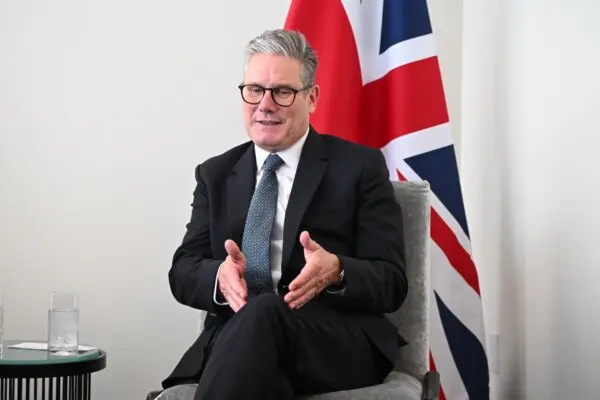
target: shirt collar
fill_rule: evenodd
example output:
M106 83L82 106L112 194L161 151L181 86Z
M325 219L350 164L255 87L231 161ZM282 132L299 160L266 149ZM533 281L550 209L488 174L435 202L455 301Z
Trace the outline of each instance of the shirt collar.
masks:
M280 156L284 163L295 171L297 169L304 144L308 135L310 128L310 126L304 135L297 141L291 146L284 150L274 153ZM255 151L257 167L257 171L260 171L267 157L271 153L255 145Z

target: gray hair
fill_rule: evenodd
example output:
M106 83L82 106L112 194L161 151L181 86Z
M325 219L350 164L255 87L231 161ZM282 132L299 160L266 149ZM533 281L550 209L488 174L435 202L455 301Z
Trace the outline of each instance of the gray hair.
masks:
M313 86L315 83L315 76L318 63L317 56L303 34L297 31L278 29L274 30L268 30L251 40L246 47L246 64L253 55L263 53L289 57L298 60L302 66L302 82L305 87Z

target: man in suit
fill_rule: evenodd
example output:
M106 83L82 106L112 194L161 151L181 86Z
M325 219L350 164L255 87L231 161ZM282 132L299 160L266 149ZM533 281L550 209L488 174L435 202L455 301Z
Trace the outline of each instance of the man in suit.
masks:
M198 383L195 399L292 399L295 394L345 390L380 383L392 369L399 347L405 344L394 325L382 314L393 312L401 306L407 294L401 210L395 199L384 158L380 151L357 145L333 136L318 133L309 125L309 116L317 106L319 87L315 84L316 56L302 34L275 29L264 33L248 43L244 79L240 87L244 125L250 141L206 161L197 167L192 213L183 242L176 251L169 274L170 287L176 300L185 305L208 312L203 332L163 383L164 388L184 383Z

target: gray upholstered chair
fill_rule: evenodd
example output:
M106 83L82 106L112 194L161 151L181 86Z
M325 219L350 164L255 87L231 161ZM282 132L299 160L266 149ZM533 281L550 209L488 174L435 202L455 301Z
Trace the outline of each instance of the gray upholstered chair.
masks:
M430 185L424 181L394 182L395 195L403 210L404 231L406 250L409 287L408 297L402 307L395 313L387 316L398 326L399 332L410 343L402 348L394 369L382 384L353 390L309 396L298 397L299 400L382 400L386 399L403 400L437 400L439 389L439 375L429 370L429 305L431 289L430 284L429 251L430 213ZM147 400L192 400L195 392L196 384L178 386L162 391L154 391L148 394Z

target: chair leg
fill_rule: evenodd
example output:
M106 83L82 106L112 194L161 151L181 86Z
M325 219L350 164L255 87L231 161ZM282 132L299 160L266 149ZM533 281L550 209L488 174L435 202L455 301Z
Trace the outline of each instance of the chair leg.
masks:
M440 374L436 371L428 371L423 378L422 382L423 384L423 391L422 400L438 400L439 396L440 384Z

